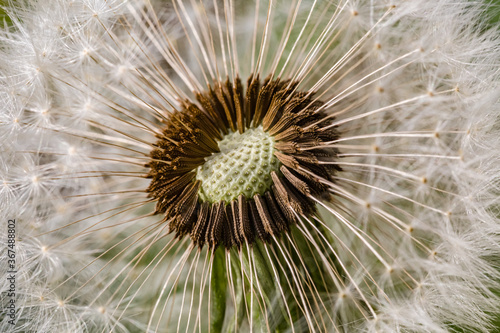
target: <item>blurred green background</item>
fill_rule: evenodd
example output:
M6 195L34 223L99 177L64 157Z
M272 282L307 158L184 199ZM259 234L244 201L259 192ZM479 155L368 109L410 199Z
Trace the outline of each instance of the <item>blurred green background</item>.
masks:
M6 16L5 9L2 7L6 6L7 2L8 1L3 0L0 0L0 19L3 23L5 21L8 25L11 22L7 15Z

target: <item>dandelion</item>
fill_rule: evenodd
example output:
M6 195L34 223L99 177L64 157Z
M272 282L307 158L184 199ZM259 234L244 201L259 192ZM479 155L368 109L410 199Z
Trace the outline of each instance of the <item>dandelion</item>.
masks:
M16 219L15 297L8 296L9 281L1 278L2 310L14 298L16 315L2 314L0 326L4 332L231 332L409 332L492 331L500 302L498 262L500 225L498 219L499 142L498 137L500 84L498 31L486 29L481 19L487 6L467 1L313 1L309 0L277 1L184 1L43 0L11 2L6 10L12 23L1 31L0 187L2 220ZM7 256L2 253L2 276L7 275ZM1 233L2 244L7 244L8 233Z

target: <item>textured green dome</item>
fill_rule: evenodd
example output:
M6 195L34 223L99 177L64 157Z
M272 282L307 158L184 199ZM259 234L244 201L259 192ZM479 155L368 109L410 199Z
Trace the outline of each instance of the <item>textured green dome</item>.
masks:
M199 193L201 200L213 203L223 200L227 203L237 199L241 193L247 198L251 198L256 194L262 194L272 186L271 171L279 171L280 163L274 155L274 139L260 127L248 129L242 134L236 132L228 134L218 143L220 151L206 158L206 162L198 168L196 178L202 182Z

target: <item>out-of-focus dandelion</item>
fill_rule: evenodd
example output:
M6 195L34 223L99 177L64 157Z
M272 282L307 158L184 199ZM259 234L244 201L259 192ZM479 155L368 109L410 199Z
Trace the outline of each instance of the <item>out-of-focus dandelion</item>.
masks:
M369 1L254 0L173 1L45 0L12 2L6 9L12 23L0 33L0 127L0 186L2 221L15 220L15 296L6 277L9 257L2 252L0 289L3 309L14 299L15 315L4 312L0 326L4 332L167 332L174 331L409 332L490 331L498 308L500 224L498 220L500 55L498 32L484 29L480 19L486 7L465 0ZM8 245L8 233L1 231L0 240Z

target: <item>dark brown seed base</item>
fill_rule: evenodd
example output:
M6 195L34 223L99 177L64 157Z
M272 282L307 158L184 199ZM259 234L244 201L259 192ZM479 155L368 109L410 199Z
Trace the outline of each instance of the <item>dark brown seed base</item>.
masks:
M228 80L224 83L217 82L205 92L196 94L199 105L185 100L181 110L171 114L163 132L150 156L151 160L147 165L150 169L149 176L152 180L147 190L150 196L157 200L156 213L164 214L170 230L179 238L189 234L193 242L201 248L207 243L210 248L217 248L222 242L227 249L247 243L252 244L257 239L268 242L275 236L279 236L297 222L297 216L315 214L315 205L310 196L329 197L326 186L310 173L331 181L331 176L340 168L331 164L319 164L318 161L331 161L336 159L337 151L331 148L325 149L302 150L339 137L335 127L327 128L333 119L325 119L326 115L323 111L314 112L324 103L313 100L313 95L298 91L296 82L266 79L262 84L258 77L249 77L245 94L239 77L233 83ZM275 155L282 164L279 173L272 172L273 185L262 195L257 194L251 199L241 195L235 201L214 203L202 202L198 194L201 183L195 179L197 168L205 162L205 158L219 151L218 143L227 133L238 131L242 133L248 128L260 126L275 139Z

